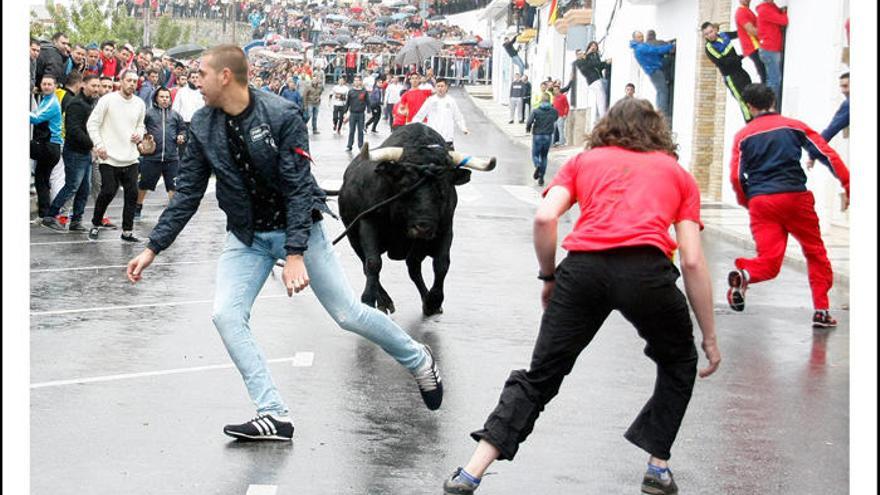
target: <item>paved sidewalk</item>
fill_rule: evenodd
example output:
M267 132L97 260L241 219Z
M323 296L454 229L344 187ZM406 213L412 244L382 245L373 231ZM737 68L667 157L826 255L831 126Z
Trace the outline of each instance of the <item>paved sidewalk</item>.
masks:
M706 230L742 247L745 255L754 251L754 242L751 236L747 211L737 206L718 202L703 202L701 209L701 215ZM491 86L466 86L465 90L473 102L484 114L490 120L513 139L527 148L531 150L531 135L525 131L524 125L517 122L509 125L509 108L492 100ZM841 227L833 227L823 232L823 237L834 272L835 287L848 295L849 275L849 229ZM552 147L549 157L548 177L552 177L555 170L567 160L581 151L580 146ZM785 257L785 264L802 271L806 272L806 262L798 243L790 240Z

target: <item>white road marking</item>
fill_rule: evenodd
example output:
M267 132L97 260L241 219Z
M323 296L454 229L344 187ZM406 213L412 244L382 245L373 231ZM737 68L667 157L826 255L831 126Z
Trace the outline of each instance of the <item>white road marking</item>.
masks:
M277 491L277 485L257 485L253 484L248 486L249 487L245 495L276 495Z
M157 307L162 307L208 303L212 303L213 299L207 299L203 300L180 301L160 303L144 304L116 306L97 307L47 311L31 311L30 317L63 314L69 314L100 311L105 311ZM270 295L260 296L256 299L263 299L289 297L285 294Z
M32 268L31 273L39 273L56 272L89 270L112 269L122 269L127 268L127 265L104 265L102 266L71 267L61 268L33 269ZM171 262L155 262L150 265L152 266L169 265L194 264L203 264L216 262L216 260L206 261L193 261Z
M54 387L78 384L96 383L148 377L206 371L233 368L233 363L210 365L206 366L161 370L145 372L110 375L77 379L61 380L35 383L30 385L31 389ZM313 352L297 352L293 357L270 359L266 362L271 364L289 362L293 362L294 366L303 367L311 366L314 354ZM304 362L309 361L309 364L295 364ZM306 360L300 355L306 355Z
M517 199L526 203L534 205L538 205L541 201L541 197L539 192L531 186L526 186L506 185L502 187L509 193Z
M314 359L314 352L297 352L292 363L292 367L311 367L313 363Z
M64 241L42 242L33 242L29 244L32 246L59 245L71 244L96 243L101 243L114 242L122 244L124 242L117 238L109 239L90 241L91 240L70 241Z

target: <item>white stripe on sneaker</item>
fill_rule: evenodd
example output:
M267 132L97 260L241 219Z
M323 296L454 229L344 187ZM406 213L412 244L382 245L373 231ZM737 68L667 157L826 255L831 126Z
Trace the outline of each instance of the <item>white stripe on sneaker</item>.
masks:
M256 428L258 431L260 435L266 435L268 434L261 422L261 418L258 418L254 420L253 419L252 423Z

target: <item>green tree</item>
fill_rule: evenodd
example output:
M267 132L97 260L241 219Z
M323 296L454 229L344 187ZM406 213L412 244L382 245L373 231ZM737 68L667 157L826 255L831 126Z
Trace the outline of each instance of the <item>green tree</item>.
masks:
M55 32L65 32L72 43L88 44L93 43L99 44L105 40L113 40L119 43L130 43L136 46L141 44L143 32L143 26L139 21L129 16L125 9L115 7L115 0L74 0L69 7L54 4L51 0L46 0L46 7L52 17L51 22L45 25L34 22L33 14L30 28L31 36L48 38Z
M162 49L168 49L173 47L188 39L190 34L190 27L183 28L179 23L173 22L169 17L165 16L158 21L155 32L151 38L153 46Z

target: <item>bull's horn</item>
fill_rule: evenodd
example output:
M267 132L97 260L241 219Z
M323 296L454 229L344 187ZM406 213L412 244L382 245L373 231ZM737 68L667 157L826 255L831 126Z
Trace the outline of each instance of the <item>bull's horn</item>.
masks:
M391 161L399 160L404 151L404 147L384 147L369 151L369 159L376 162Z
M493 157L489 158L468 156L456 151L452 151L448 153L450 157L456 165L456 166L479 171L490 171L494 169L496 165L496 159Z

